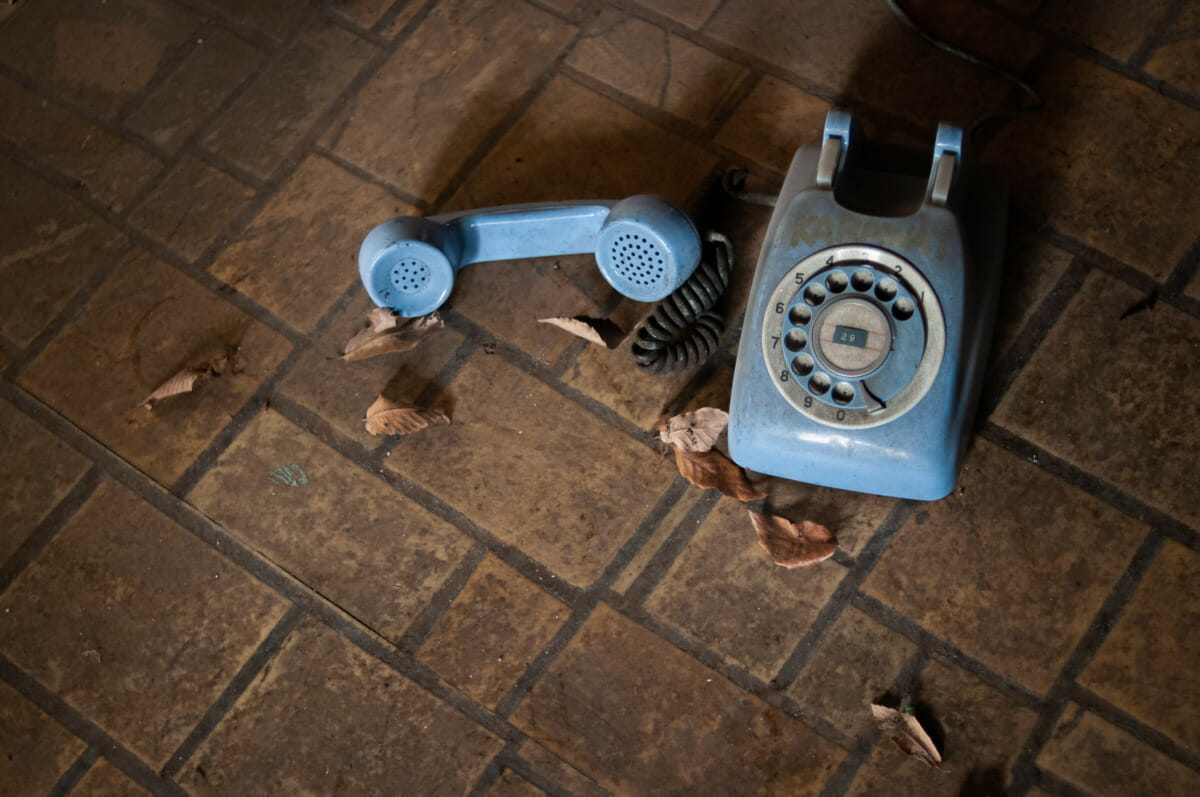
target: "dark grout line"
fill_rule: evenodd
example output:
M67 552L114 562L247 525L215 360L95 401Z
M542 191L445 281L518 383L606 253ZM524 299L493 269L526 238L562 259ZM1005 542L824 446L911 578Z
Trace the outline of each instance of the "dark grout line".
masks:
M178 72L182 65L198 47L201 40L217 27L210 19L206 20L202 18L198 27L185 41L168 52L157 65L154 73L144 85L122 103L114 118L114 122L119 126L124 127L130 115L145 103L148 98Z
M281 647L286 639L306 615L306 611L294 605L289 607L267 636L241 668L159 772L160 776L167 779L174 778L199 747L210 735L215 728Z
M62 775L49 792L47 797L64 797L71 792L91 769L100 757L100 752L96 746L88 746Z
M174 797L186 797L186 793L175 783L160 778L153 769L98 726L0 653L0 678L6 682L67 730L85 742L130 778L153 794Z
M1133 596L1154 559L1163 546L1164 537L1151 529L1091 621L1088 628L1056 678L1047 695L1047 705L1041 712L1013 768L1013 782L1015 787L1027 787L1033 783L1035 760L1049 739L1073 692L1074 683L1094 657L1123 610Z
M1043 790L1055 797L1093 797L1093 795L1061 777L1047 770L1039 769L1036 774L1036 785Z
M75 484L63 499L58 502L19 546L0 567L0 595L4 592L41 553L76 512L92 495L103 480L103 472L94 464Z
M396 0L372 27L370 31L383 38L383 32L390 26L403 10L411 5L419 5L423 0ZM403 26L392 41L407 38L427 16L440 0L425 0L423 8L416 12L412 18Z
M847 573L842 579L809 628L797 643L789 657L772 680L772 684L782 691L786 691L799 675L823 640L900 530L906 523L916 506L914 501L900 500L895 503L863 550L852 562Z
M405 630L395 645L401 651L415 657L416 653L428 638L439 621L450 608L452 604L488 553L487 548L477 542L444 581L430 601Z
M473 784L466 793L466 797L484 797L492 788L503 774L504 766L501 762L502 758L506 756L511 757L519 747L519 743L510 741L499 751L487 765Z
M1192 244L1166 280L1165 285L1168 291L1176 293L1184 293L1200 271L1200 236Z
M428 203L424 200L382 177L344 158L328 147L321 145L316 145L313 149L313 153L323 157L364 182L380 187L397 199L411 206L420 214L424 214L428 207Z
M1085 687L1073 684L1070 688L1067 698L1095 714L1103 720L1113 725L1172 759L1200 773L1200 755L1189 749L1166 734L1145 724Z
M714 490L707 490L696 502L648 562L641 572L625 591L622 601L632 606L640 605L666 574L686 546L697 532L700 526L718 503L721 494Z
M850 604L884 626L900 634L916 644L919 649L949 665L970 673L1020 706L1039 710L1044 706L1045 700L1006 675L998 672L965 653L948 641L932 633L872 596L859 592L851 599Z
M1137 50L1128 60L1129 65L1142 70L1153 55L1166 41L1174 25L1183 12L1190 0L1173 0L1163 12Z
M512 771L551 797L579 797L575 793L562 787L554 780L537 769L529 762L520 756L518 751L510 755L503 751L497 758L505 768ZM581 778L585 778L593 783L597 792L607 795L612 794L593 781L587 776L571 767Z
M326 4L320 6L322 19L331 25L347 32L363 41L377 47L386 48L391 41L373 32L373 30L360 27L355 21L344 15L340 8Z
M254 46L268 51L280 49L287 44L289 40L279 39L258 29L248 25L229 15L222 9L202 0L170 0L174 3L214 21L228 32ZM300 23L298 30L302 28Z

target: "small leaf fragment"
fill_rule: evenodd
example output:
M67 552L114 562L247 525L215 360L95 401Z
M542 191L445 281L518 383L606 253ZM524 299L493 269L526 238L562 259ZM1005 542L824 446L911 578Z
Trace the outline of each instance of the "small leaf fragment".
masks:
M445 325L437 312L410 320L396 315L386 308L376 308L367 315L371 325L355 334L346 344L342 358L346 361L357 361L384 354L408 351L414 348L430 334Z
M710 450L728 423L728 413L717 408L705 407L694 411L671 417L657 426L662 441L676 448L691 452L705 452Z
M186 368L175 374L164 382L144 400L139 405L142 409L151 410L155 403L174 396L190 393L198 387L203 379L208 374L208 369Z
M450 420L445 414L437 410L409 406L392 401L380 395L367 410L365 424L367 432L375 436L409 434L439 423L449 424Z
M889 737L903 753L934 768L940 767L942 758L936 747L917 719L910 713L905 713L877 704L871 704L871 712L877 727Z
M825 526L806 520L798 524L778 516L766 516L750 511L750 515L761 546L765 549L775 563L789 569L812 566L831 557L837 549L836 538Z
M608 319L596 318L580 315L572 317L559 317L538 319L539 323L550 324L591 342L603 345L610 349L617 348L626 335L618 325Z
M696 486L706 489L715 488L725 495L741 501L749 501L767 497L765 493L755 490L750 484L742 469L718 451L711 450L702 452L688 451L676 447L675 452L677 466L681 475Z

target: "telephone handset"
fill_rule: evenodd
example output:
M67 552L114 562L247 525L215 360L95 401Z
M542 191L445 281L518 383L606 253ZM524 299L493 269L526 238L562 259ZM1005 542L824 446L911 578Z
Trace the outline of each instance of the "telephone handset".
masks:
M557 202L503 206L427 217L399 217L380 224L367 235L359 250L359 272L369 296L377 305L394 309L402 316L413 317L432 313L449 297L457 270L477 262L594 252L602 276L620 293L637 301L650 302L665 298L689 278L701 259L701 243L697 229L687 214L663 198L641 194L619 201Z
M769 224L744 319L730 405L729 446L734 461L750 469L799 481L863 492L926 500L944 497L953 487L979 391L995 313L1007 210L1007 187L1001 176L968 159L961 128L939 126L932 155L880 145L864 139L853 115L835 108L827 116L822 141L796 152Z

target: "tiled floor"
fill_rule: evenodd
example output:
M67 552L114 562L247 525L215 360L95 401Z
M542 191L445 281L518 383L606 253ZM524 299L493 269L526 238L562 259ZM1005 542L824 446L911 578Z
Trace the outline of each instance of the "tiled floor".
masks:
M972 449L953 496L927 505L764 479L768 510L829 525L842 545L835 558L807 571L777 569L760 549L741 505L683 482L651 433L662 415L728 401L737 325L703 370L662 378L638 372L626 351L590 347L535 322L549 315L608 314L629 326L646 309L615 297L587 256L513 262L463 271L438 333L409 353L347 364L337 354L369 308L354 265L360 237L388 216L520 201L656 192L686 204L735 241L742 256L728 300L737 316L770 212L713 196L705 179L716 169L745 164L765 191L780 184L792 150L816 137L830 102L858 107L873 135L904 143L927 142L938 119L966 122L1013 94L1001 78L938 52L903 27L880 0L104 0L0 0L0 661L0 792L7 794L359 794L1200 795L1200 378L1200 5L1184 0L906 2L931 30L1028 76L1046 98L1045 112L985 131L980 151L1012 178L1013 216L998 330ZM868 704L882 698L916 706L946 757L940 772L905 758L870 726ZM362 416L378 392L445 410L454 422L401 439L366 435ZM238 367L149 412L137 405L172 373L236 349Z

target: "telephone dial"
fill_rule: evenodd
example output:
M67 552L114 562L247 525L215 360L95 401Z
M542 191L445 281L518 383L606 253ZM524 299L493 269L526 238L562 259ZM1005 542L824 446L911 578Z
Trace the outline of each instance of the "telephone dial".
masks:
M835 108L827 114L822 140L797 151L775 206L753 280L736 363L730 407L729 443L732 459L748 469L799 481L869 493L925 500L944 498L952 489L977 400L995 314L1007 211L1007 188L1002 176L968 159L962 129L944 124L938 128L932 154L889 147L865 140L853 115Z
M827 116L822 141L797 151L775 206L753 281L734 374L729 427L730 454L738 464L762 473L849 490L919 499L939 499L951 491L978 394L994 316L1006 220L1007 188L1001 176L969 160L961 128L939 126L932 154L867 142L852 114L834 109ZM729 246L715 246L714 264L698 269L703 249L698 230L686 213L663 198L641 195L622 200L511 205L428 217L399 217L383 223L368 234L359 251L360 277L373 302L411 318L433 312L449 297L457 270L476 262L594 252L601 274L620 294L645 303L670 298L648 322L647 355L674 349L670 359L687 367L715 346L722 327L709 311L728 280ZM686 344L669 344L674 325L697 322ZM725 240L710 234L709 246Z

